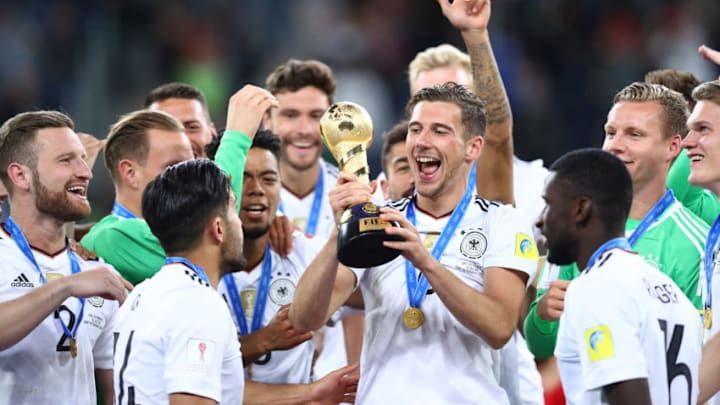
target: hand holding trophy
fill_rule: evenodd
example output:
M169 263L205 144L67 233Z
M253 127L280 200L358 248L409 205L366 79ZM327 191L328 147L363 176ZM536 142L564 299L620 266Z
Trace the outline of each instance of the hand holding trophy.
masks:
M354 174L362 183L369 184L369 170L366 152L372 141L373 132L371 119L367 111L359 105L349 102L341 102L331 105L321 118L320 129L323 141L338 163L342 172ZM368 202L349 207L341 216L338 233L338 260L348 267L364 268L377 266L389 262L399 255L400 251L383 246L383 240L398 240L386 234L384 228L397 225L379 218L378 208L373 202Z

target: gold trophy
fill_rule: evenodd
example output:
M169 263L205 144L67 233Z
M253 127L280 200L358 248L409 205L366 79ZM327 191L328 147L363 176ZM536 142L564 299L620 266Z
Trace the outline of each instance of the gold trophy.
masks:
M346 102L332 104L320 120L320 130L323 141L338 163L342 172L354 174L365 184L369 184L369 171L366 152L372 141L373 133L371 118L366 110L358 104ZM361 268L373 267L389 262L399 255L400 251L383 246L383 240L399 240L399 238L387 235L384 230L388 227L397 225L379 218L378 208L372 201L349 207L341 216L338 233L338 260L346 266Z

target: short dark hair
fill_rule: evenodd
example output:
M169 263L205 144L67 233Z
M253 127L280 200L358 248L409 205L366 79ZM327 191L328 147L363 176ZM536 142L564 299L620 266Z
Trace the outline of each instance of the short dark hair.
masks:
M230 202L230 182L225 173L209 159L195 159L176 164L168 168L150 183L143 192L142 203L142 213L152 232L158 239L165 252L169 255L186 251L195 247L199 244L208 221L215 216L227 217L227 206Z
M705 82L700 85L696 87L692 94L693 97L697 102L702 101L710 101L720 106L720 80L714 80L712 81Z
M105 164L114 182L119 184L120 178L118 171L118 164L121 160L129 158L138 162L142 165L146 164L150 151L150 142L148 138L148 130L155 129L170 131L184 132L184 127L176 118L162 111L139 110L124 115L111 127L104 150Z
M309 86L315 87L325 93L328 99L329 104L333 103L334 95L336 88L336 80L332 71L328 65L316 60L301 60L291 59L284 63L278 66L266 79L266 88L274 95L286 91L295 92L302 88Z
M49 128L68 128L74 131L74 123L70 117L58 111L33 111L18 114L5 121L0 128L0 167L0 178L9 194L13 192L6 168L13 162L17 162L36 170L37 160L36 135L39 130Z
M262 129L257 131L253 139L251 147L258 147L270 151L280 161L280 152L281 146L279 137L271 131ZM205 146L205 150L208 158L215 161L216 154L223 136L222 134L221 136L214 138L212 142Z
M411 117L414 107L421 102L446 102L456 104L461 110L461 118L465 133L462 135L467 139L474 135L479 135L484 137L486 125L486 121L485 104L479 97L461 85L451 82L446 83L422 89L412 96L406 107L406 114L408 118Z
M388 166L389 162L387 160L390 154L391 148L396 144L406 141L408 129L408 120L402 120L396 124L388 131L383 133L384 145L383 143L381 162L383 171L387 174L388 172Z
M678 92L684 97L688 104L690 111L694 106L695 102L692 97L692 90L699 85L700 81L691 73L686 71L671 69L662 69L660 70L656 70L646 73L644 80L647 83L659 84Z
M593 202L593 209L597 211L602 222L608 231L623 232L626 223L632 202L633 196L632 180L626 167L622 161L612 154L596 148L586 148L569 152L558 159L549 169L554 172L554 181L561 182L566 193L572 197L588 196Z
M203 111L208 121L211 122L209 111L206 99L203 93L197 88L188 84L176 82L172 82L158 86L149 92L146 96L144 103L144 108L149 108L153 103L163 101L172 98L196 100L199 101L202 106Z
M254 137L252 143L251 148L259 148L267 150L271 152L275 156L278 161L280 161L280 153L281 145L280 140L278 136L272 132L268 130L259 130Z

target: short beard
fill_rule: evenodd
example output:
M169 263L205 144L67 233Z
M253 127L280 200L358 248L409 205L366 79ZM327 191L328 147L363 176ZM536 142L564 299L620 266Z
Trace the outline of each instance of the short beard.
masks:
M261 228L249 228L243 227L243 234L245 239L251 240L255 240L260 238L267 234L270 228L270 225L267 225Z
M62 222L69 222L74 221L88 217L92 211L89 202L82 207L80 207L65 195L65 190L57 192L51 191L43 185L40 181L39 175L36 170L33 170L33 186L36 195L35 204L38 211L47 214L56 219Z
M551 243L547 240L547 246L548 250L547 261L553 264L562 266L563 265L569 265L577 261L577 244L568 241L562 242Z

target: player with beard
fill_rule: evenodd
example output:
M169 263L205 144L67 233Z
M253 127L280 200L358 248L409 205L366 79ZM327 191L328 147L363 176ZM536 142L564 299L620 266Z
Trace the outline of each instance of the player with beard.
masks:
M311 370L314 348L310 333L300 333L293 328L288 318L288 306L291 302L299 278L322 248L322 240L308 237L296 230L293 235L292 251L286 256L282 256L269 246L269 229L275 218L280 199L280 179L279 168L280 142L277 136L268 131L260 131L255 136L245 164L243 191L240 218L243 224L244 241L243 250L249 264L243 270L223 277L218 290L229 304L242 344L243 361L247 366L247 377L254 381L268 383L307 383L311 381Z
M411 196L414 191L414 187L410 163L405 148L408 125L407 121L403 120L397 124L387 132L383 134L384 142L381 161L383 168L384 178L380 179L380 186L384 200L398 200L402 198Z
M673 280L646 262L644 258L632 250L625 236L626 221L637 196L633 192L633 182L624 163L618 158L598 149L587 149L568 153L552 165L550 178L544 192L546 207L537 224L545 235L549 248L548 261L557 265L579 264L583 269L579 277L571 283L567 291L555 351L565 393L569 404L695 404L698 393L697 384L701 345L700 320L693 305Z
M114 366L114 380L118 403L169 404L205 404L224 403L233 404L248 403L304 403L321 399L340 403L354 388L355 380L344 376L354 368L347 368L311 385L271 385L244 383L242 359L234 325L226 305L221 296L214 291L223 276L246 266L247 262L243 256L243 238L240 219L235 211L236 199L230 188L230 181L218 166L207 160L191 160L172 166L149 184L143 195L143 216L167 254L163 268L149 280L137 286L119 312L116 330L117 341Z
M85 151L76 133L71 119L62 113L51 111L39 111L19 114L6 121L0 129L0 178L9 192L13 211L0 230L0 255L3 259L3 268L0 274L0 298L4 308L14 311L17 322L3 329L3 350L0 354L0 403L58 404L95 403L97 391L92 373L97 373L105 398L112 398L112 329L117 309L116 299L122 299L129 284L101 263L86 260L70 248L63 223L84 218L90 214L90 206L87 200L87 187L92 174L84 159ZM25 314L17 313L24 307Z

